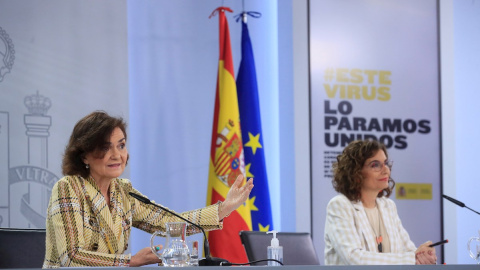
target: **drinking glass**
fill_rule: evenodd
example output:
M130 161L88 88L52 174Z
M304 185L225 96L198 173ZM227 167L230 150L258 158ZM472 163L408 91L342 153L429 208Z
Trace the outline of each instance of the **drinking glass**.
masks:
M189 241L187 242L190 253L190 259L188 263L189 265L194 266L198 266L199 251L198 244L200 242L196 241Z
M480 229L479 231L479 237L471 237L467 243L467 247L468 251L469 251L470 257L477 261L477 264L480 264Z

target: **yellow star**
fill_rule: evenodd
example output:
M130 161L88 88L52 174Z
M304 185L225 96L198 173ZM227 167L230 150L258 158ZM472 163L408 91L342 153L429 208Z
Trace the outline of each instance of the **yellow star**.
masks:
M256 197L256 196L253 197L248 199L248 203L250 207L250 211L258 211L258 208L254 205Z
M259 227L259 231L264 232L268 232L269 230L269 226L271 225L264 226L266 227L262 226L259 222L258 227Z
M246 172L246 176L247 178L251 178L255 176L250 172L251 163L250 163L246 165L245 168Z
M249 131L248 136L249 134L249 140L245 145L246 148L247 146L252 148L253 154L255 154L257 149L258 148L262 148L262 146L259 141L260 137L260 134L258 134L255 136L253 136Z

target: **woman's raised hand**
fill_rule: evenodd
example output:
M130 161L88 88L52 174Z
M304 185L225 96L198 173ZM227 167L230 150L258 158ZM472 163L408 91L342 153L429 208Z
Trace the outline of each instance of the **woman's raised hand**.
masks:
M239 174L230 189L225 200L219 207L219 216L220 220L228 216L231 212L235 210L247 200L251 191L254 187L253 182L253 178L250 178L242 187L242 183L244 179L243 174Z

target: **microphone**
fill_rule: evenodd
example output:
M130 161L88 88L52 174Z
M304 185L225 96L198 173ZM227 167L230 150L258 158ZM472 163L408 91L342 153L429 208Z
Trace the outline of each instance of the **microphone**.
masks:
M198 228L201 230L204 236L204 246L205 258L200 260L199 261L199 266L211 266L230 265L229 261L221 258L211 257L210 253L209 244L205 231L202 227L192 222L172 211L160 205L153 203L147 198L133 192L129 192L129 195L142 202L146 204L150 204L165 211Z
M442 195L442 197L448 200L461 207L464 207L480 215L480 213L466 206L464 203L457 200L446 195Z

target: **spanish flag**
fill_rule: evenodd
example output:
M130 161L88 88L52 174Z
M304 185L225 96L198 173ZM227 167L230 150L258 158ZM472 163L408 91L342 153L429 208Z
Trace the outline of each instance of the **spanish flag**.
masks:
M217 80L213 125L209 167L209 178L207 196L207 205L216 203L225 199L230 187L234 182L239 174L245 175L244 157L236 85L234 75L234 67L232 58L230 38L228 23L225 16L225 11L233 12L229 7L219 7L211 15L219 14L219 37L220 51ZM239 236L239 231L252 229L250 207L245 203L224 220L223 230L209 232L208 237L212 256L222 258L234 263L246 263L248 260Z

